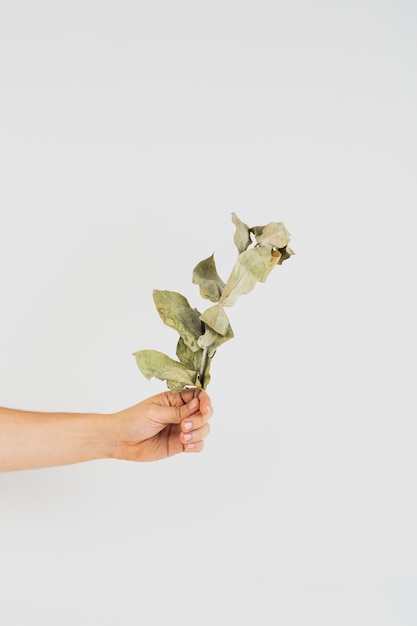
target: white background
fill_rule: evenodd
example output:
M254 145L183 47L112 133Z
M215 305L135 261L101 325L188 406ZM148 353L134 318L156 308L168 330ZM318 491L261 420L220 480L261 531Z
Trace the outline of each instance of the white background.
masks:
M209 390L215 411L204 453L144 465L107 461L0 475L0 621L5 626L88 626L238 623L291 626L413 626L417 623L416 458L416 276L415 247L417 103L417 9L412 0L294 1L241 1L0 0L0 405L36 410L113 412L165 389L164 383L141 377L131 353L149 347L174 355L176 333L162 324L152 302L152 288L181 291L196 308L206 308L190 278L193 265L214 252L222 278L227 277L235 259L231 211L250 225L282 220L292 235L293 257L229 310L235 338L220 348L213 362Z

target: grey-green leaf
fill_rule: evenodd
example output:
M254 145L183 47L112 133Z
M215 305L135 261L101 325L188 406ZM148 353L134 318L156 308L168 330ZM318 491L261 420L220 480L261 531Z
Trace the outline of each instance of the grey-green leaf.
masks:
M271 222L264 226L260 227L252 227L250 230L254 235L258 244L265 245L270 245L278 249L286 247L290 240L290 234L287 230L282 222Z
M189 369L193 370L198 371L201 364L202 350L196 351L192 351L180 336L177 343L176 351L176 355L181 363L182 363Z
M231 328L230 323L228 317L221 304L217 304L210 307L199 317L204 324L209 326L218 333L222 335L230 334Z
M250 228L232 212L232 220L235 227L234 242L239 252L238 257L226 284L219 277L213 255L200 262L193 270L193 283L199 286L201 296L215 303L202 314L196 309L192 308L185 297L176 292L155 290L153 294L155 305L163 322L180 333L176 351L179 362L156 350L142 350L135 353L137 365L143 374L149 379L153 377L166 381L168 388L175 392L179 391L185 386L194 386L205 389L210 379L209 371L212 358L220 345L234 336L230 323L223 307L233 305L240 295L250 292L258 282L264 282L274 267L280 265L294 253L288 245L291 236L282 223L272 222L264 226L255 226Z
M200 370L202 359L202 354L203 352L201 348L197 351L194 351L189 348L182 338L181 336L177 343L176 354L181 363L183 363L189 369L194 370L198 372Z
M214 330L207 326L204 334L198 339L199 345L203 348L207 348L209 357L212 358L220 345L233 338L233 333L231 330L230 334L223 335L215 332Z
M208 299L213 302L218 302L222 294L225 284L219 276L217 270L214 259L214 254L199 263L193 270L192 280L193 284L199 285L200 295L204 298Z
M200 350L197 341L203 331L200 319L200 313L195 309L191 308L186 298L177 292L168 291L154 290L153 295L154 301L158 312L163 322L177 331L191 350L195 351Z
M234 336L229 320L221 304L216 304L208 309L202 314L200 319L205 323L205 333L199 338L198 343L201 348L207 348L210 357L212 357L219 346L225 342L233 338Z
M253 247L240 254L230 276L222 295L221 303L225 306L230 306L234 305L238 297L248 293L253 289L257 282L265 282L269 274L278 262L280 255L273 256L273 248L269 245Z
M200 374L202 364L203 348L196 352L193 352L185 343L181 337L180 337L177 344L176 354L180 361L182 363L189 369L197 371ZM211 357L214 354L209 354L209 358L206 360L203 374L204 380L204 388L206 388L211 379L209 374L211 362Z
M251 243L250 230L248 226L243 222L240 219L233 211L232 216L232 221L236 228L234 236L234 242L237 248L239 253L243 252L248 248Z
M165 354L155 350L142 350L135 353L134 354L138 366L143 375L148 379L155 378L166 381L169 389L174 392L180 391L185 385L195 385L197 380L197 372L188 369L186 365L172 359Z

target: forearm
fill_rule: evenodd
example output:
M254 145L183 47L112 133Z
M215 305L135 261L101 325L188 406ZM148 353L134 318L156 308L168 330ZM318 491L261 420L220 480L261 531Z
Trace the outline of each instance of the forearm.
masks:
M113 435L113 421L111 415L71 413L50 413L30 412L4 408L0 408L0 471L10 471L64 465L117 456L117 448L116 439Z

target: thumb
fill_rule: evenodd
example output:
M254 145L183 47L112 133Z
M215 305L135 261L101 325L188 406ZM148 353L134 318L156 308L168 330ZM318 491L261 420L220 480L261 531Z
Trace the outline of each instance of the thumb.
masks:
M160 408L158 417L160 422L167 424L179 424L185 419L196 413L199 409L199 398L193 398L190 402L186 404L182 404L178 406L162 407Z

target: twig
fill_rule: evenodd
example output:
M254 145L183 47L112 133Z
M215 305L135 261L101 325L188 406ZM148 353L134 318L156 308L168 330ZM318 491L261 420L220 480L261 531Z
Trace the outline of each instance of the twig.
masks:
M208 347L205 347L203 350L201 363L200 370L198 376L198 378L202 388L204 388L204 380L205 370L207 362L208 352ZM200 389L201 388L196 389L195 397L199 397Z

